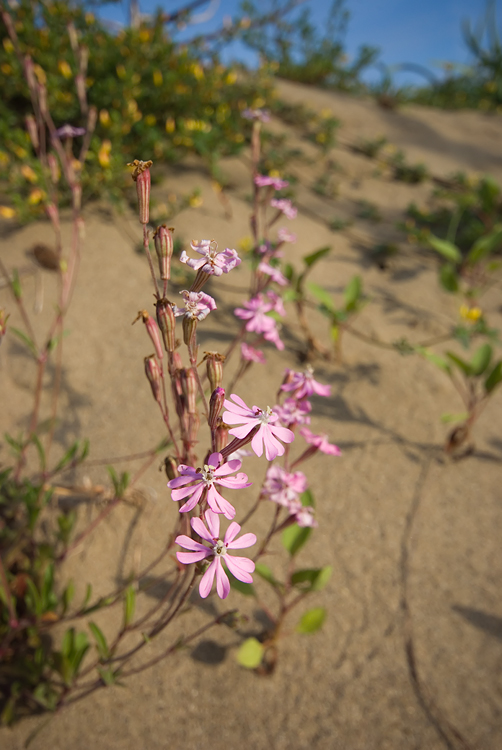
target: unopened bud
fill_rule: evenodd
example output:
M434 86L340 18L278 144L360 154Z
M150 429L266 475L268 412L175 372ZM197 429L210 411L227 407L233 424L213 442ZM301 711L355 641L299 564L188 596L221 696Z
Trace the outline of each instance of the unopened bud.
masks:
M179 477L178 466L178 462L175 458L171 456L167 456L164 460L164 466L165 472L169 480Z
M145 325L148 334L155 348L156 354L159 360L163 360L163 352L160 339L159 330L155 321L148 313L146 310L141 310L133 322L134 323L141 318Z
M75 81L76 89L80 107L82 112L87 112L86 90L84 76L79 72L75 77Z
M128 166L134 167L132 177L136 184L139 207L139 221L143 224L147 224L149 220L149 209L151 185L150 167L154 163L150 160L145 162L140 160L135 159L132 163L128 163Z
M221 418L218 420L218 424L213 434L214 437L213 442L213 451L220 453L224 450L228 443L228 438L230 426L224 423Z
M160 405L161 401L161 371L154 355L144 358L145 368L145 372L150 384L154 398Z
M251 442L254 437L261 428L262 426L258 425L250 431L244 438L240 439L235 437L230 444L226 446L220 451L225 459L227 459L229 455L242 448L246 445Z
M167 352L174 352L176 344L175 333L175 318L171 304L165 297L155 302L157 322L163 338L165 348Z
M34 150L38 152L39 145L38 128L35 120L32 115L27 115L26 120L26 125Z
M172 233L175 229L166 227L166 225L161 225L155 230L153 237L158 260L160 277L162 280L166 280L170 279L171 265L171 260L173 252L173 240Z
M204 352L204 359L206 362L206 369L207 375L212 391L220 387L223 380L223 363L226 359L225 355L220 354L217 352Z
M196 374L193 368L186 368L181 371L181 382L184 396L185 396L188 413L193 414L197 413L196 401L198 390L198 384Z
M200 417L198 413L189 414L187 437L191 445L195 444L197 442L200 425Z
M218 386L212 393L210 398L208 423L211 430L213 431L217 428L218 421L223 409L225 397L225 390Z
M193 351L196 341L196 331L198 322L197 318L190 315L185 314L183 318L182 324L183 332L183 339L189 350Z

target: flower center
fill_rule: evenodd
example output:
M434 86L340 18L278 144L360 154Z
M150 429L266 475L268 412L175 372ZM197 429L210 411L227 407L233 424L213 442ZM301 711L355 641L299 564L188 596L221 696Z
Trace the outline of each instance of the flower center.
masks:
M261 410L262 409L257 409L256 414L256 418L263 424L268 424L273 413L271 407L267 406L265 411Z
M205 464L201 472L202 476L203 479L206 484L212 484L214 480L214 473L215 469L209 465Z
M226 554L226 548L225 543L221 540L215 540L216 542L213 546L213 551L215 555L216 556L222 556Z

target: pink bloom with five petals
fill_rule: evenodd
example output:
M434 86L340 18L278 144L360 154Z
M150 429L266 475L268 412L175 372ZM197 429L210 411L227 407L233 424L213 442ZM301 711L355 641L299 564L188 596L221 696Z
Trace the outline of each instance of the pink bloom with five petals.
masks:
M238 439L243 439L258 426L259 428L251 441L251 448L259 458L265 449L266 458L270 461L284 454L285 449L281 442L290 443L294 440L294 434L291 430L276 424L279 418L269 406L265 411L256 406L249 408L239 396L232 394L229 400L225 400L224 405L227 410L223 413L222 418L225 423L231 425L239 425L228 432Z
M300 429L300 433L304 438L315 450L319 450L328 455L339 456L341 455L341 451L339 447L328 442L327 434L315 435L307 428Z
M269 186L273 187L277 191L282 189L288 186L289 182L276 177L273 177L265 175L256 175L254 179L255 184L259 187L265 187Z
M297 208L293 206L292 202L287 199L272 199L270 202L271 207L276 208L285 215L288 219L292 219L296 218L297 214Z
M222 252L217 252L217 243L213 240L192 240L191 245L192 249L203 257L199 259L194 259L189 257L186 251L181 252L180 261L186 264L195 270L204 272L210 275L220 276L224 273L227 273L242 262L235 250L227 248Z
M185 535L181 535L176 538L175 542L190 552L177 552L177 559L183 564L187 565L212 557L212 561L202 577L199 587L200 596L205 599L210 593L215 576L218 596L222 599L226 598L230 590L230 585L228 577L223 569L222 562L225 562L227 568L234 577L245 583L253 583L251 574L255 568L255 562L245 557L231 556L227 551L231 549L241 549L249 547L256 543L256 536L252 533L247 533L236 539L241 529L240 525L235 522L231 523L226 532L223 540L220 539L220 523L218 515L209 510L205 514L206 526L200 518L191 518L191 525L194 531L205 541L209 543L210 547L196 541Z
M272 266L264 261L261 261L258 266L258 271L269 275L274 282L282 286L285 286L289 284L287 279L281 272L278 268Z
M243 342L241 345L241 355L244 360L251 362L255 362L261 364L265 364L266 360L264 355L262 351L255 348Z
M182 464L178 466L179 476L169 481L167 485L172 491L171 495L172 501L180 501L188 498L186 503L180 508L180 512L187 512L193 509L205 494L210 509L215 513L222 513L229 521L235 517L235 509L216 489L215 484L232 489L239 489L251 486L246 473L240 473L233 477L227 476L241 469L242 462L236 458L220 466L224 456L220 453L214 453L209 456L208 462L201 470L197 470L192 467Z
M185 290L179 293L182 295L185 302L185 307L174 307L174 315L177 316L183 315L196 319L200 321L205 319L210 312L216 308L215 300L208 294L201 292L193 292Z
M294 398L299 399L307 398L315 394L326 397L330 396L331 390L331 386L322 384L314 380L312 367L308 365L305 373L301 373L290 370L286 373L290 376L289 381L281 386L281 390L289 392L294 392Z

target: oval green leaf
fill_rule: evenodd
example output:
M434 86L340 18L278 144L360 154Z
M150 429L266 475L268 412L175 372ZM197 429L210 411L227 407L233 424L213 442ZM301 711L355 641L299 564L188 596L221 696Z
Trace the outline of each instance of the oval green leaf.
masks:
M317 607L308 611L303 615L298 624L296 629L298 633L307 634L313 633L321 628L326 618L326 610L322 607Z
M254 669L258 667L262 661L264 650L264 646L256 638L252 637L245 640L239 649L236 657L239 664L248 669Z

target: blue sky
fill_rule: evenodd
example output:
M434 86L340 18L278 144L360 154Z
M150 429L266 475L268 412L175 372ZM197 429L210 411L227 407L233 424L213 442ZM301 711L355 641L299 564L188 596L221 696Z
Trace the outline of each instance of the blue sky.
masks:
M482 17L486 7L486 0L421 0L413 2L409 0L347 0L346 5L351 15L345 40L346 49L349 56L354 56L359 46L365 43L377 46L381 49L381 61L390 66L408 62L421 64L440 74L438 63L448 61L463 64L470 63L469 53L462 39L461 22L468 18L473 25ZM207 4L194 13L206 21L192 25L182 33L184 38L219 28L225 16L233 16L239 8L240 0L208 0ZM139 0L141 13L150 13L160 6L169 12L185 4L184 0ZM101 17L124 23L127 19L128 0L123 0L119 4L104 6L100 12ZM327 0L310 0L314 20L321 26L330 4ZM241 45L236 44L224 52L224 61L237 57L252 64L252 57ZM422 83L423 79L408 75L400 74L397 80L406 80ZM259 0L255 3L260 7L266 8L269 3ZM502 28L502 9L497 24Z

